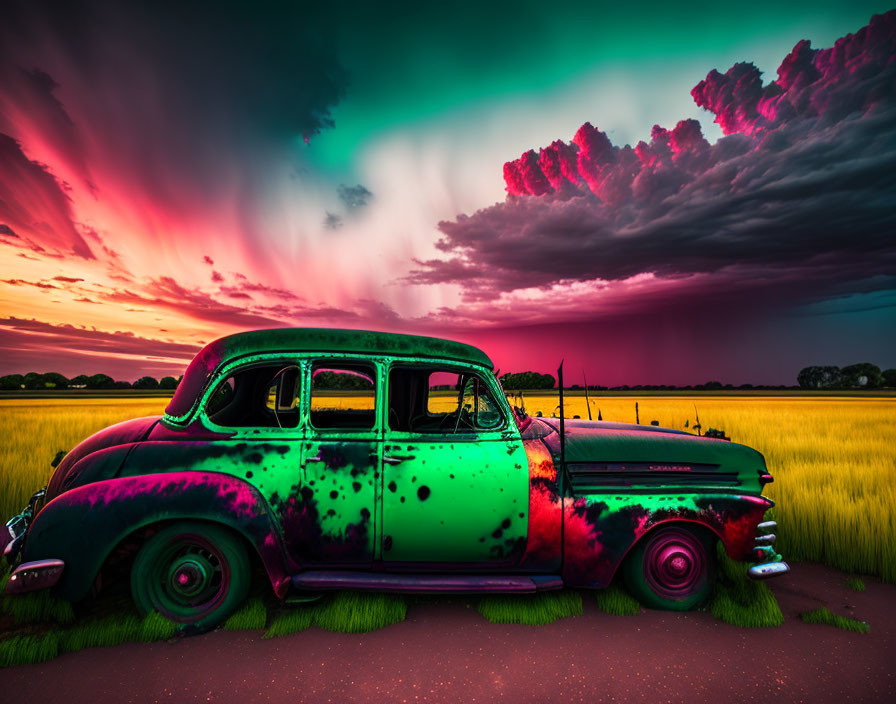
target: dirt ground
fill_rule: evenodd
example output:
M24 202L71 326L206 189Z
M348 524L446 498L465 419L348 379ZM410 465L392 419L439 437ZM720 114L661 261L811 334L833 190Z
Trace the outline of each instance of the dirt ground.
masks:
M520 702L787 702L896 702L896 587L867 579L865 593L847 589L844 574L818 565L804 564L772 585L787 620L780 628L743 629L720 623L707 613L671 614L651 611L628 617L613 617L600 612L586 595L584 616L537 627L490 624L473 609L458 602L411 607L405 622L365 635L345 635L313 629L287 637L263 640L260 632L218 632L168 643L132 644L68 654L42 664L0 670L0 702L24 701L75 704L82 702L377 702L381 701ZM871 633L863 635L801 622L797 614L821 605L870 623Z

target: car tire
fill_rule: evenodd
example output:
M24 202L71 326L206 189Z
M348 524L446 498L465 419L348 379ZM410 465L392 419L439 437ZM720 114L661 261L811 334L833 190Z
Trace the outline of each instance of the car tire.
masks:
M710 595L715 574L713 555L709 541L685 527L669 526L655 530L637 544L623 566L623 576L628 589L645 607L663 610L686 611L701 605Z
M210 630L225 620L246 597L251 581L250 565L245 546L240 538L224 527L202 522L179 522L167 526L148 538L137 554L131 569L131 589L134 602L142 615L155 611L179 625L183 633L200 633Z

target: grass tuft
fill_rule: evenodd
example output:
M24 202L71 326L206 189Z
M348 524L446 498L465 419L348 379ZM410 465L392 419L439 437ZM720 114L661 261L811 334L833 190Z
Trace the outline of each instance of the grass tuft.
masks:
M11 615L17 625L33 623L51 623L68 624L74 620L74 612L71 602L54 597L46 590L21 594L4 596L2 600L2 609L4 613Z
M59 652L73 652L88 648L110 646L138 639L138 635L140 631L140 619L135 615L120 615L116 614L90 620L59 632Z
M21 635L0 641L0 668L43 662L57 656L59 652L59 646L57 634L52 632L36 635Z
M751 580L747 575L748 565L730 560L722 545L717 543L718 573L709 604L710 611L717 618L727 623L742 627L763 627L780 626L784 619L776 598L764 582Z
M842 616L833 613L826 607L820 607L820 608L800 614L802 619L805 623L830 625L845 630L860 633L868 633L870 629L869 625L865 622Z
M276 614L264 634L262 638L270 638L282 636L302 631L313 625L315 613L314 612L315 606L295 606Z
M633 615L637 614L641 612L641 606L639 602L624 589L615 583L608 587L595 592L595 598L598 608L609 614L618 616Z
M497 595L480 598L477 603L477 609L489 622L506 624L543 625L551 623L559 619L581 615L583 611L581 594L575 591L565 590L531 595Z
M847 586L854 591L861 592L866 590L866 586L862 580L858 578L854 577L847 577L846 580Z
M261 597L254 597L247 600L242 607L230 616L223 625L223 629L228 630L253 630L264 629L267 619L267 610Z
M143 642L152 642L166 640L173 638L179 632L179 625L173 622L156 612L151 612L142 619L139 629L139 640Z
M388 594L345 591L339 591L332 598L305 606L294 606L275 615L263 638L270 638L302 631L313 625L326 630L347 633L363 633L373 631L404 620L407 609L407 602L402 596Z
M58 627L40 634L28 635L15 635L0 642L0 667L43 662L59 654L79 651L87 648L112 646L128 642L151 642L168 639L176 635L177 625L155 612L141 618L132 613L117 613L65 627Z
M318 605L314 624L326 630L348 633L363 633L379 629L404 620L406 616L407 604L403 597L393 594L341 591L336 594L334 599Z

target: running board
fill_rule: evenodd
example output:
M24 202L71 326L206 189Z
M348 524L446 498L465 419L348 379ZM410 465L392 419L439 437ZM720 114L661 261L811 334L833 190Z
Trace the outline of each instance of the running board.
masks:
M344 589L389 592L442 593L480 593L485 592L508 593L531 593L562 588L563 584L561 577L553 575L509 575L505 576L485 575L449 575L378 573L326 570L301 572L291 578L295 588L303 590L335 590Z

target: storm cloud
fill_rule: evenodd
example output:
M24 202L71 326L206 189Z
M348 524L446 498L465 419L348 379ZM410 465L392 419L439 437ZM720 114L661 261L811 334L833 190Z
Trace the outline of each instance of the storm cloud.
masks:
M99 0L62 2L38 1L5 3L0 32L0 133L5 141L1 154L3 169L26 167L13 145L22 144L29 158L52 162L52 176L104 199L112 190L138 194L157 211L191 216L202 209L216 210L238 191L246 210L252 210L255 186L276 155L285 160L293 148L334 124L329 110L344 96L347 80L325 26L310 24L302 7L247 6L241 3L140 2L123 4ZM15 222L5 223L49 251L90 255L71 232L78 224L60 219L42 230ZM64 203L54 207L64 216Z
M806 300L864 289L872 279L877 287L894 285L896 214L892 202L896 177L896 11L873 17L869 25L820 52L802 40L782 62L776 80L765 85L753 64L739 63L723 74L713 71L691 91L698 104L711 111L727 136L710 145L695 120L683 120L670 130L655 125L649 142L615 147L604 133L586 122L569 143L558 140L536 153L533 149L504 166L507 201L439 225L442 236L437 246L448 258L426 261L409 279L417 283L460 283L467 301L484 301L502 292L573 282L619 281L646 274L671 280L705 274L707 292L717 286L750 294L738 272L765 269L758 286L775 291L775 270L787 275L787 295Z

